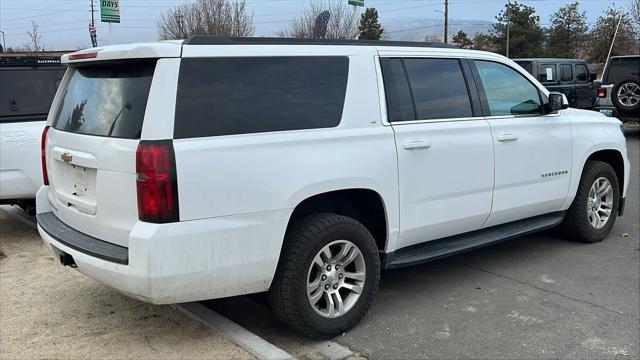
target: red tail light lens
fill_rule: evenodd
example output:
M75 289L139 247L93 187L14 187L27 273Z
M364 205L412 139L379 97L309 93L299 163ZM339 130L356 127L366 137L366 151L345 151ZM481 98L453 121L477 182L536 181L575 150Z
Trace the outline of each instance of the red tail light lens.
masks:
M600 98L605 98L607 93L606 88L599 87L597 91L597 96Z
M41 139L41 160L43 177L43 181L44 185L49 185L48 172L47 173L46 160L46 142L47 134L50 126L46 126L43 131Z
M98 53L95 51L93 52L78 52L70 54L69 55L68 59L71 60L91 59L96 58Z
M138 214L141 221L156 223L166 223L179 221L177 184L174 152L171 139L158 141L140 141L137 149L136 158L137 186Z

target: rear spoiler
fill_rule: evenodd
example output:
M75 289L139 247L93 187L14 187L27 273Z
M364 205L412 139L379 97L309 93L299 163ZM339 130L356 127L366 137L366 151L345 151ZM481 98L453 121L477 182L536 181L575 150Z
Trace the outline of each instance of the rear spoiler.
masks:
M168 41L148 43L137 43L91 48L63 55L60 60L64 64L70 64L89 62L130 59L176 58L180 57L182 50L182 39L175 41Z

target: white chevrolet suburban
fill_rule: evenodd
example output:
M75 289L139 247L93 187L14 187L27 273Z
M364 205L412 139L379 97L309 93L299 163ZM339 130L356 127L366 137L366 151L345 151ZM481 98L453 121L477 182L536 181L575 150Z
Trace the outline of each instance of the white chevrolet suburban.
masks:
M622 211L630 172L625 140L618 120L597 113L566 108L566 97L549 92L532 76L509 59L490 53L408 43L208 37L196 36L183 41L123 45L95 48L66 55L61 59L69 67L52 105L42 143L45 185L37 193L38 229L46 245L63 263L130 296L156 304L186 302L267 291L274 313L296 330L313 338L328 338L351 328L363 317L375 295L381 270L420 263L560 225L569 238L593 243L606 237Z

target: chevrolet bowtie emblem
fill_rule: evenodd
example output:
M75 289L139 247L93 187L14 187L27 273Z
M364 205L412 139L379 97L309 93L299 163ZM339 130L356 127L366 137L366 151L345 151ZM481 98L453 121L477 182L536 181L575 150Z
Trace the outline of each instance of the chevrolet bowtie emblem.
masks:
M61 160L62 160L67 163L71 162L73 157L68 152L61 154Z

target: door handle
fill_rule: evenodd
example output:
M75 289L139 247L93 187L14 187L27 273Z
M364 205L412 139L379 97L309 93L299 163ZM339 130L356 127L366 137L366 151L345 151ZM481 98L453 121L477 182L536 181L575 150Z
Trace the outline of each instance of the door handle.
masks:
M414 141L416 142L405 143L402 147L406 150L427 149L431 147L431 144L428 142L422 141Z
M514 134L502 134L497 137L497 140L502 142L506 142L515 141L518 139L518 136Z

